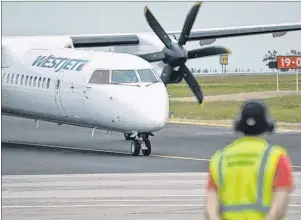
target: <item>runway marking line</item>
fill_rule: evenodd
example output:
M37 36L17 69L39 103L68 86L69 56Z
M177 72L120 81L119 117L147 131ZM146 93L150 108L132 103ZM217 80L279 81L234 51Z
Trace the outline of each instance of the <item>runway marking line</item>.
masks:
M161 199L97 199L89 200L67 201L59 201L63 203L64 202L69 203L66 205L79 205L77 204L71 204L74 203L79 203L94 202L92 203L101 202L182 202L188 200L188 201L192 201L197 202L201 200L203 196L204 197L207 195L202 195L195 198L185 198L169 199L167 200L163 198L163 200ZM51 201L48 202L56 202L51 200ZM157 196L160 197L162 196ZM70 197L73 198L75 197ZM101 205L100 203L99 205ZM7 206L9 206L8 204Z
M24 142L6 141L2 143L13 144L25 145L34 146L50 148L53 148L62 149L79 151L94 152L99 152L110 153L127 155L131 155L130 153L115 151L106 150L98 149L92 149L78 148L68 147L57 145L39 144ZM209 161L209 159L194 158L177 156L163 155L157 155L153 154L155 155L149 155L149 157L154 157L172 159L193 160L198 161Z
M84 205L86 204L78 205L42 205L32 206L26 205L27 206L8 205L2 205L2 208L62 208L89 207L196 207L200 208L205 206L203 205L198 203L196 204L116 204L108 205L94 204L90 204ZM289 204L288 207L301 207L301 205L299 204Z
M25 145L42 147L53 148L71 150L77 151L96 152L100 152L117 154L130 155L132 155L130 153L115 151L106 150L96 149L88 149L80 148L66 147L58 145L37 144L33 143L21 142L9 141L5 141L1 143L3 143ZM190 160L197 161L204 161L208 162L211 160L207 158L195 158L178 156L164 155L157 155L153 154L155 155L149 155L149 157L165 158L170 159ZM301 169L301 165L294 165L291 167Z
M161 158L176 159L188 160L201 161L209 161L210 159L201 158L197 158L185 157L177 156L161 155L151 155L149 156Z
M78 205L48 205L26 206L8 205L2 205L2 208L32 208L69 208L92 207L197 207L201 208L201 206L198 202L197 204L154 204L111 204L113 205L90 204L84 205L86 204Z

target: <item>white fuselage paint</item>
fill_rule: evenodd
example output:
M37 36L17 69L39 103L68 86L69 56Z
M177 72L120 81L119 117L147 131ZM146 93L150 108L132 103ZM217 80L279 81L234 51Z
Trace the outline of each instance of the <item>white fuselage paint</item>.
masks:
M76 50L74 49L62 49L49 47L51 49L25 49L21 52L18 50L8 50L4 47L2 53L5 57L2 67L2 112L6 114L37 119L59 123L90 127L95 127L100 129L124 132L152 132L157 131L164 127L168 119L169 107L169 103L167 91L165 85L160 81L156 83L145 83L140 81L135 84L90 84L89 81L94 71L98 69L105 70L128 70L153 69L149 63L142 59L133 55L127 54ZM70 70L76 62L70 63L67 69L49 68L52 64L52 59L44 65L49 67L34 66L32 65L39 56L50 56L57 57L62 57L72 59L88 60L87 64L79 71L74 70L79 67L75 65L73 70ZM49 88L47 88L47 81L50 80Z

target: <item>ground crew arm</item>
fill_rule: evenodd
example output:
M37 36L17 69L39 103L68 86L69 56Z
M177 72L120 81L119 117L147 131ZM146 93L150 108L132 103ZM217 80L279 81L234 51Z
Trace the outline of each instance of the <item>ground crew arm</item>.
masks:
M207 193L205 202L205 206L204 213L205 219L210 220L220 220L219 214L220 214L219 200L217 192L217 187L215 183L211 174L210 170L209 168L208 178L207 189Z
M289 195L291 192L293 188L292 163L291 165L291 162L290 157L287 155L282 155L279 159L274 179L274 184L273 199L272 203L271 208L265 220L280 220L284 215L285 217L287 207L289 202Z
M216 191L212 189L209 189L207 192L207 196L205 208L204 212L205 218L205 219L210 220L220 220L219 207L219 202L218 195Z
M284 216L285 216L287 205L288 207L289 197L289 190L287 189L276 189L273 194L273 200L271 208L268 214L265 219L266 220L279 220Z

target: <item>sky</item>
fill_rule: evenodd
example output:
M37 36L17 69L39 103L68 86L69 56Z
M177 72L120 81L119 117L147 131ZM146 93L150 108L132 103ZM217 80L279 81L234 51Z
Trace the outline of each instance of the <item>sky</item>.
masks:
M6 36L11 35L20 35L93 34L137 32L153 32L145 20L143 12L144 6L148 6L156 18L166 31L181 30L187 14L194 2L75 2L47 2L40 1L36 2L2 2L2 35ZM193 29L224 27L235 26L270 24L297 22L301 22L301 2L204 2L201 8L194 24ZM228 47L233 53L229 56L229 62L228 69L241 68L248 68L258 70L262 69L267 70L267 66L261 61L268 50L276 50L280 54L285 54L292 49L301 50L301 31L287 33L284 37L278 38L273 38L271 34L254 36L219 39L211 45ZM215 57L191 60L187 62L188 67L201 68L214 68L220 70L219 57ZM192 49L200 47L197 42L185 44L187 49Z

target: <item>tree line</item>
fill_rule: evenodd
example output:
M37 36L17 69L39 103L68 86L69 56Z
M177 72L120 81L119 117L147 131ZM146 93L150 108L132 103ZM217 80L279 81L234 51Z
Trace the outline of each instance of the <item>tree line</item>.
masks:
M200 69L195 68L191 68L191 72L194 73L214 73L221 72L216 69L210 69L206 68L202 69L198 68ZM234 68L236 69L229 71L229 70L226 72L256 72L256 70L254 69L246 68L248 69L240 68Z

